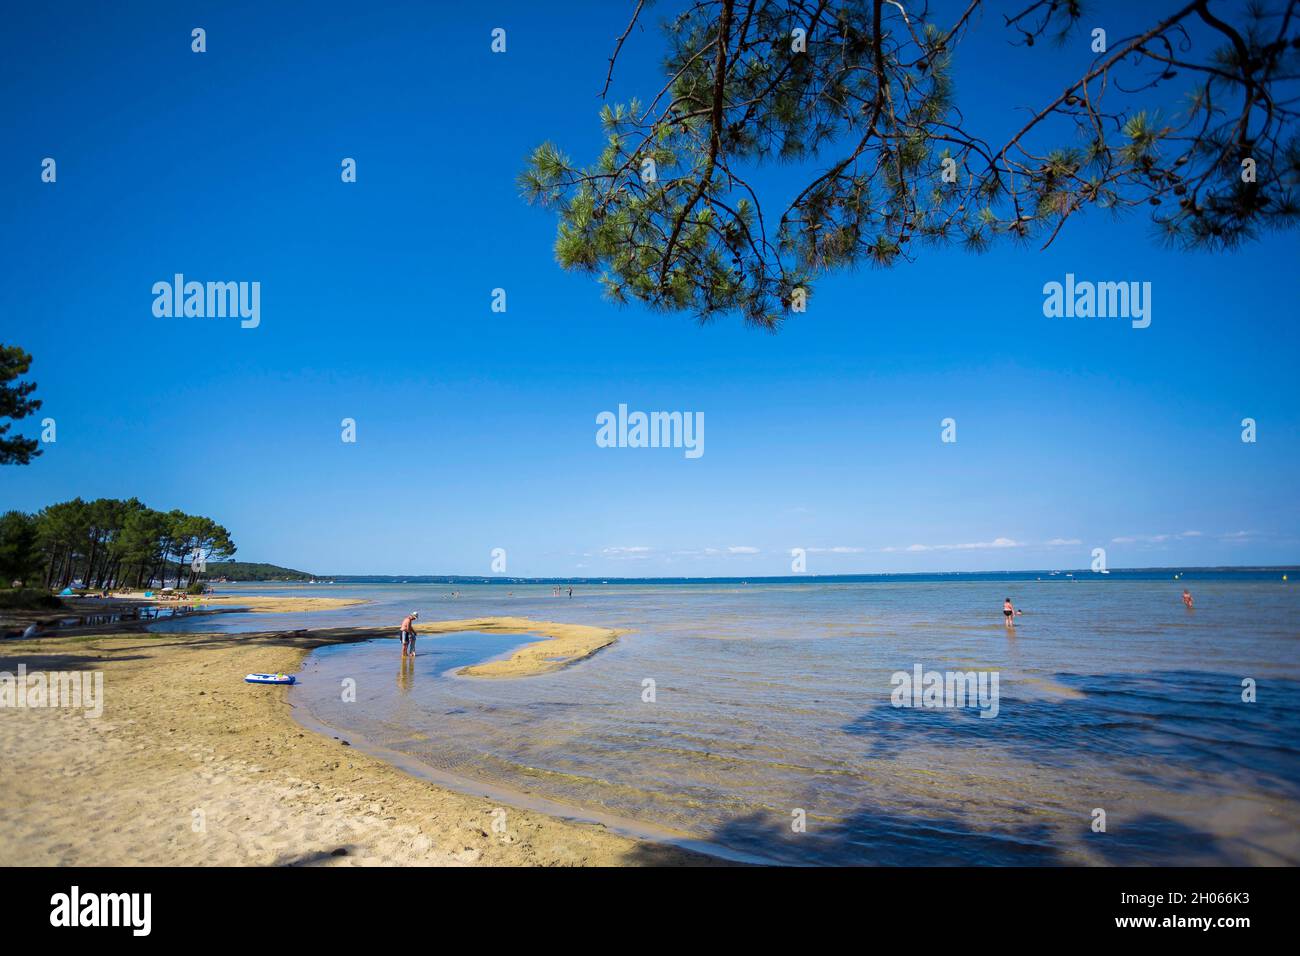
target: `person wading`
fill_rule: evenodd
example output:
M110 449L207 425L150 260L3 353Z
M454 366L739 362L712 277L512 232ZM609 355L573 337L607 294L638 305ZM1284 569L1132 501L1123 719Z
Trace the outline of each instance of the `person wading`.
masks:
M402 657L410 656L415 657L416 634L414 622L419 612L413 611L402 621L400 630L401 648Z

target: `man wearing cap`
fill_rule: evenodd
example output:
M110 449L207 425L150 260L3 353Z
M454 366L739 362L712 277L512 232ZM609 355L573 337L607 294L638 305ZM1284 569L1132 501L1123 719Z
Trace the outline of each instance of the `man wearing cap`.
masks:
M414 621L418 616L418 611L412 611L401 623L400 637L401 641L401 653L403 657L407 656L409 650L410 656L415 657L415 650L416 634Z

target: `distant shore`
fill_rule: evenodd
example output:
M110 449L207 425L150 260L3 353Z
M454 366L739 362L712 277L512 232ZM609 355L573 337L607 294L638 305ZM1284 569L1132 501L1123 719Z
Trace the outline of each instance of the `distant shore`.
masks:
M276 582L281 587L375 584L390 585L421 585L564 586L585 587L667 584L707 585L724 584L815 584L945 580L1033 581L1052 576L1099 580L1112 579L1160 580L1176 576L1190 580L1212 577L1249 575L1264 580L1280 579L1284 574L1294 578L1300 575L1300 564L1240 565L1117 567L1100 572L1087 567L1068 567L1012 570L973 570L969 569L857 572L809 572L796 574L710 575L688 576L656 575L629 577L614 575L591 577L513 577L502 575L357 575L343 574L320 576L314 581ZM234 586L262 586L261 582L230 582Z
M390 629L358 628L249 634L150 634L138 628L0 643L0 671L14 673L21 662L28 671L103 672L103 717L88 720L79 709L0 709L0 751L6 755L6 772L0 776L0 865L561 865L710 864L718 861L679 848L626 838L595 824L577 823L438 788L338 740L310 733L296 722L284 689L243 684L245 672L295 672L313 647L372 639ZM438 623L435 627L551 634L546 656L590 650L600 629L501 619ZM513 656L489 674L527 668Z

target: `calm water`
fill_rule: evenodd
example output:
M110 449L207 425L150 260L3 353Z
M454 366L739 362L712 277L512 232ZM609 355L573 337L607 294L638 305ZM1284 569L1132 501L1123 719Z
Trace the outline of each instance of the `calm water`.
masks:
M1300 597L1293 572L1289 585L1277 575L1217 575L1209 579L1046 578L1042 580L898 580L852 584L589 585L556 599L548 586L347 585L293 588L291 593L366 597L374 603L343 611L285 615L234 614L158 623L153 629L261 630L397 622L412 608L426 621L504 614L632 629L615 646L556 674L506 681L454 677L454 668L509 652L530 638L466 633L420 639L415 667L403 671L392 639L319 650L308 660L292 698L314 721L440 779L492 786L545 807L557 803L637 828L697 839L760 859L796 863L937 864L1300 864ZM891 704L891 675L918 665L927 670L991 671L999 674L999 716L982 720L975 709L903 709ZM999 609L1007 595L1027 611L1009 637ZM1257 681L1258 702L1241 702L1243 678ZM341 701L341 680L357 680L357 702ZM1198 607L1186 611L1178 597L1189 581ZM1106 833L1092 832L1094 808L1106 810ZM801 809L807 832L794 833L790 823ZM654 681L654 702L642 700L646 680Z

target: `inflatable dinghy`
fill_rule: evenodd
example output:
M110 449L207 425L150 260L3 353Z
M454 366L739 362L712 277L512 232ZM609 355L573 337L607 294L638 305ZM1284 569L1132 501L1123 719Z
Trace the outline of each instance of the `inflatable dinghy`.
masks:
M291 685L295 683L296 679L293 675L258 673L251 673L245 676L245 681L249 683L262 684Z

